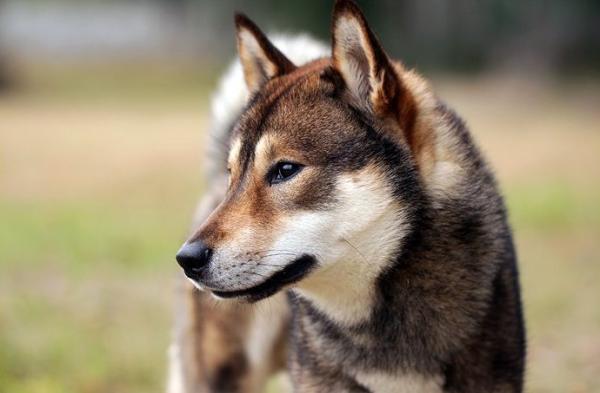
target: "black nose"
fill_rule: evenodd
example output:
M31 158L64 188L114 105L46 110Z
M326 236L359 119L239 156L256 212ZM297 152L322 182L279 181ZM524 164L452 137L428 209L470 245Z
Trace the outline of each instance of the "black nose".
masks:
M185 243L176 255L176 259L179 265L184 269L185 273L189 275L190 273L196 275L200 274L203 269L209 264L212 254L212 249L208 247L200 241L195 241L190 243Z

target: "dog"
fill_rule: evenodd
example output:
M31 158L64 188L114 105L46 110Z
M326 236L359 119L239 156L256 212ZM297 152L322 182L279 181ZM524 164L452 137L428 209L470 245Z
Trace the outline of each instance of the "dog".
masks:
M287 370L295 392L522 392L524 376L525 340L516 257L504 203L492 174L462 120L434 94L425 79L388 56L357 5L352 0L338 0L333 7L331 56L322 56L321 46L310 44L316 59L289 59L246 15L235 15L240 68L246 89L225 78L213 108L216 152L213 156L213 183L190 236L175 256L185 275L201 293L186 286L187 300L171 349L169 392L260 392L269 376L278 370ZM224 99L228 90L243 91L242 98ZM231 299L211 308L210 297Z

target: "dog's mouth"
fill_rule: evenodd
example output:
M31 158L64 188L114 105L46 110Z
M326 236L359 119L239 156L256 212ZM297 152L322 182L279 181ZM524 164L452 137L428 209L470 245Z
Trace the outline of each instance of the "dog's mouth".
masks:
M255 302L271 296L276 293L285 286L299 281L307 275L315 266L317 262L314 256L310 255L303 255L270 277L260 284L250 288L242 290L230 291L220 291L212 290L213 294L221 298L238 298L243 297L251 302Z

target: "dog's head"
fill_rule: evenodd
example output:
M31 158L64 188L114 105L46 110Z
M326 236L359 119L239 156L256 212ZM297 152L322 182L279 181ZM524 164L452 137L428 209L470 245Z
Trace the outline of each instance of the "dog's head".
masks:
M244 297L253 301L268 296L293 283L317 280L338 264L354 269L356 281L380 272L399 248L410 227L419 187L413 157L416 147L412 133L416 115L415 99L403 79L404 70L388 58L356 5L350 1L337 1L334 9L332 28L332 56L298 67L285 57L248 18L236 15L238 49L251 100L233 128L228 157L229 185L225 198L180 250L177 258L189 279L220 297Z

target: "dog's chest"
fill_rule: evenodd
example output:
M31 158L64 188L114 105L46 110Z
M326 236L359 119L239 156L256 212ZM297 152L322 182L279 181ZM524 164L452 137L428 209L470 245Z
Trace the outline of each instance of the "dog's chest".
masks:
M396 372L375 370L394 368L391 364L386 364L384 359L395 355L389 354L384 354L376 350L364 350L373 344L373 338L368 335L351 334L338 330L320 320L305 317L296 321L295 328L302 327L296 331L297 345L292 347L293 357L300 369L324 386L332 382L327 380L331 375L344 375L355 381L359 385L374 393L442 393L444 380L443 376L439 374L422 374L399 367ZM407 355L396 349L393 353L401 359ZM323 370L314 364L328 365L328 372L323 374ZM302 385L305 381L301 378L296 382ZM306 359L313 360L305 363ZM390 344L391 349L396 347ZM318 358L318 362L313 361Z
M391 374L376 372L357 372L354 377L356 381L372 392L383 393L442 393L442 376L429 376L413 373L403 373L395 375Z

